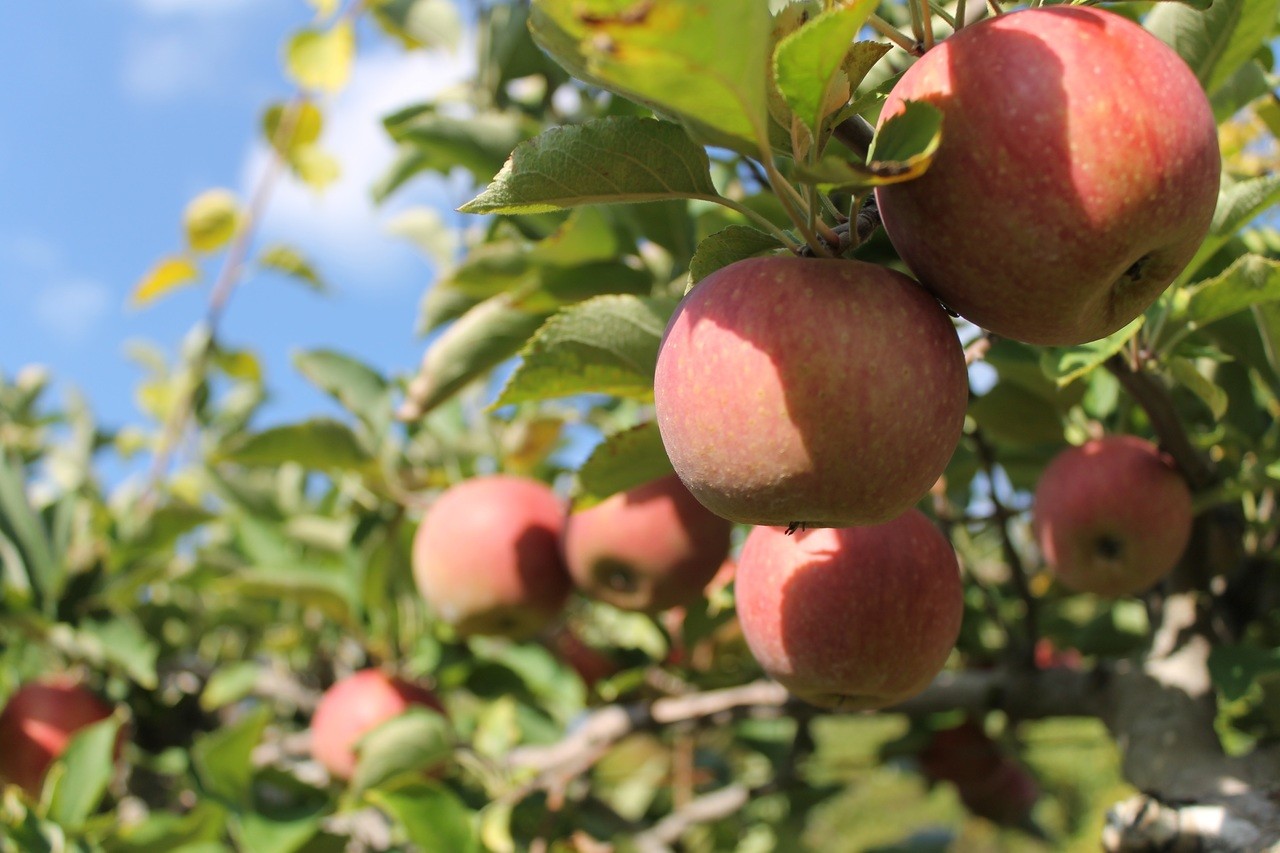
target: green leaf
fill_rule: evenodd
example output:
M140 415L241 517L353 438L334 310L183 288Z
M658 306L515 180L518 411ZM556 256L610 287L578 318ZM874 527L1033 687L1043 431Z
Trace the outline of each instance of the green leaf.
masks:
M595 203L634 203L677 198L720 199L709 174L710 162L703 148L692 141L681 127L672 123L633 117L611 117L573 126L555 127L519 145L485 191L458 209L468 213L535 213Z
M80 624L78 641L86 645L86 652L93 658L120 667L134 682L147 689L154 689L158 683L156 667L160 648L158 641L147 633L131 614L124 614L101 620L86 620Z
M466 168L477 181L488 181L499 171L514 148L538 130L538 126L518 111L488 111L465 117L452 116L436 112L433 104L408 108L386 118L384 124L388 132L400 145L400 153L397 160L374 188L375 199L383 200L413 177L426 171L447 175L456 167Z
M1227 394L1223 389L1199 372L1194 363L1190 359L1179 357L1170 357L1166 361L1172 375L1177 382L1197 396L1209 409L1215 420L1220 420L1226 413L1229 400Z
M386 424L382 414L390 412L390 388L386 380L370 366L333 350L317 349L296 353L293 358L295 368L313 384L334 398L349 411L371 424Z
M1042 368L1046 374L1054 379L1059 387L1063 387L1090 372L1122 349L1127 342L1135 335L1145 322L1145 315L1141 315L1126 326L1106 338L1073 347L1047 348L1042 355Z
M122 724L121 716L115 715L77 731L58 760L61 771L50 775L55 779L48 812L49 817L62 826L73 829L81 826L96 810L114 773L116 748Z
M453 853L477 853L479 846L474 814L455 794L437 783L422 782L398 787L393 790L374 789L366 793L367 799L393 819L404 831L410 842L425 851L449 851Z
M60 595L65 579L60 558L56 559L52 544L40 518L28 502L25 489L25 472L21 463L0 450L0 533L10 542L26 570L27 580L47 610L52 607Z
M659 433L656 422L647 422L635 427L610 435L594 450L578 472L580 490L574 501L574 509L584 509L614 494L643 484L673 472Z
M1248 253L1239 258L1222 274L1198 284L1188 290L1184 309L1178 313L1186 322L1189 329L1194 330L1253 305L1280 300L1280 262Z
M537 332L521 352L522 362L511 376L494 405L498 406L581 393L601 393L647 401L652 400L654 371L659 343L675 302L667 299L647 299L625 295L604 295L563 310L551 317Z
M827 155L814 165L798 164L796 172L797 178L806 183L829 185L840 188L863 189L910 180L920 176L929 168L941 139L941 112L930 104L912 101L905 104L904 111L885 121L878 129L865 165L842 155Z
M355 578L328 570L287 566L272 566L241 570L223 579L221 586L229 596L274 602L287 601L319 611L338 624L354 625L358 599Z
M709 236L700 242L689 265L689 284L686 292L708 275L737 261L782 248L782 243L773 235L750 226L732 225Z
M1230 701L1241 699L1247 694L1260 675L1280 670L1280 650L1259 648L1241 645L1222 645L1212 648L1208 661L1208 668L1211 679L1224 698Z
M215 455L215 460L251 466L267 466L274 467L292 461L309 469L328 471L359 470L371 463L371 457L348 426L335 420L318 418L308 421L271 428L258 433L237 437Z
M241 221L241 214L237 197L229 190L217 188L203 192L189 203L184 212L183 221L188 247L194 252L213 252L225 246L235 234Z
M259 266L288 276L317 292L323 293L329 290L314 268L297 249L281 244L273 244L263 249L256 258Z
M969 412L986 436L997 441L1018 444L1061 444L1063 440L1063 424L1060 412L1048 399L1015 382L1002 380L983 395L972 400L969 407Z
M535 41L574 76L644 104L664 114L678 118L705 140L746 153L758 153L767 142L766 76L769 59L772 21L765 3L737 3L720 0L668 0L657 5L650 0L534 0L529 25Z
M178 289L199 282L200 271L193 261L183 256L171 256L162 259L153 266L135 286L130 297L130 304L135 307L141 307Z
M191 748L192 764L203 791L208 795L231 807L248 804L253 774L252 752L260 742L271 716L271 708L262 705L248 713L238 721L208 733L197 736Z
M1277 15L1280 11L1280 0L1220 0L1202 11L1181 4L1169 3L1160 4L1147 15L1144 24L1149 31L1168 44L1187 62L1207 92L1212 94L1264 45L1273 34Z
M453 48L459 43L463 30L463 22L456 6L451 0L381 0L371 6L374 17L387 33L399 39L406 49L430 47L439 48Z
M1215 212L1208 234L1191 261L1179 276L1174 284L1186 284L1202 266L1212 258L1248 223L1280 202L1280 175L1264 175L1255 178L1225 183L1220 190Z
M154 811L142 822L122 825L110 840L106 848L111 853L202 853L211 849L209 845L220 851L224 848L213 844L225 834L227 812L222 806L207 800L196 803L191 810L179 815L172 812Z
M855 37L876 6L879 0L856 0L849 5L837 7L821 14L781 40L774 51L774 75L777 86L791 110L809 130L815 140L819 138L825 118L846 104L851 93L851 83L843 71Z
M368 731L357 744L359 760L352 782L354 791L361 791L380 786L396 777L407 773L426 770L436 766L451 755L453 747L452 729L447 719L439 713L427 708L414 707Z
M325 30L305 29L296 33L288 42L285 49L285 67L289 77L305 90L320 90L331 94L343 88L348 80L355 53L355 38L353 26L348 22L342 21Z
M440 334L427 350L420 369L408 391L416 409L423 414L441 404L462 388L517 352L546 319L547 313L526 311L512 294L502 293L488 299L473 307Z
M199 703L202 709L210 712L243 699L251 694L262 671L262 666L254 661L239 661L223 665L211 674L201 693Z
M271 104L263 114L262 125L263 136L271 147L287 159L300 148L312 145L319 141L324 125L323 113L313 102L303 100L293 102Z

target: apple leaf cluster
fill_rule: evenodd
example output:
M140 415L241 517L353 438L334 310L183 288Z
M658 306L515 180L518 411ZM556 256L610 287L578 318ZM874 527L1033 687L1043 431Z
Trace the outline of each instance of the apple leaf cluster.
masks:
M276 171L323 192L342 168L326 147L331 102L367 50L476 51L474 78L383 119L396 157L370 193L386 202L427 173L471 182L460 217L415 207L394 221L435 271L418 316L422 362L387 375L338 342L294 354L293 370L330 401L327 413L279 424L264 417L271 381L252 342L233 341L219 320L246 280L280 276L323 297L337 286L296 247L255 241L271 192L202 191L181 214L182 245L141 276L132 301L145 308L180 287L208 287L208 310L174 349L136 343L138 423L104 425L74 392L53 400L51 376L30 366L0 373L0 847L22 850L600 850L1133 849L1137 844L1249 851L1274 846L1280 581L1280 106L1273 43L1280 30L1280 0L1083 4L891 0L365 0L310 0L312 19L283 41L282 64L293 91L264 106L259 133Z

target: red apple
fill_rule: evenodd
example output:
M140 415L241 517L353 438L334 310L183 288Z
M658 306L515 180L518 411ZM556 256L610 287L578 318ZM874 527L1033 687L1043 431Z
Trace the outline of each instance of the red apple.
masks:
M494 475L470 479L447 490L426 513L413 540L413 567L418 588L440 617L463 635L496 634L520 639L530 637L559 615L572 587L561 555L560 544L564 521L564 506L551 489L540 482L522 477Z
M697 601L728 556L732 524L703 507L673 474L611 497L595 506L568 516L564 537L564 556L572 579L587 596L627 610L655 612Z
M557 630L551 641L551 647L558 657L576 672L588 688L592 688L600 681L611 677L621 672L621 667L609 654L587 643L574 631L567 626Z
M1188 486L1169 459L1152 444L1138 437L1123 435L1094 440L1059 454L1044 471L1035 491L1033 524L1045 561L1067 588L1107 596L1119 596L1147 589L1174 567L1188 544L1193 519L1192 498Z
M19 786L32 796L38 796L48 768L64 751L73 735L84 727L108 718L113 712L113 707L85 687L69 679L55 678L25 684L14 692L0 714L0 778ZM123 742L123 736L117 745L117 753Z
M323 695L314 712L311 723L311 749L314 759L324 766L335 779L348 780L354 774L357 764L356 744L371 730L399 715L412 706L423 706L444 714L444 708L432 692L376 669L367 669L355 673L335 683Z
M656 415L664 447L679 477L702 504L731 521L760 525L842 526L883 522L900 514L927 493L948 462L960 438L967 400L967 377L962 350L954 326L932 298L914 281L890 269L860 262L775 256L738 261L709 275L686 296L669 323L660 347L655 374Z
M853 710L881 708L907 699L924 689L942 668L959 634L963 610L962 589L956 557L948 541L924 515L913 508L889 523L863 527L807 530L788 535L780 528L758 527L750 533L740 556L735 591L740 624L751 651L764 670L800 698L819 706Z
M1141 314L1191 259L1211 223L1221 178L1215 118L1197 78L1173 50L1132 21L1100 9L1053 7L1003 14L966 28L929 51L902 75L883 107L880 123L902 111L907 101L924 101L943 111L942 140L932 165L922 178L876 189L883 225L900 256L921 282L950 308L995 334L1034 344L1071 345L1105 337Z

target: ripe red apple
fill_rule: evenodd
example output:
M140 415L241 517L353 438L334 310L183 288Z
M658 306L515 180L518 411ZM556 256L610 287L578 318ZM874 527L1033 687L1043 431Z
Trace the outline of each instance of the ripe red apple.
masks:
M85 687L69 679L54 678L24 684L14 692L0 714L0 779L16 784L32 796L38 796L48 768L65 750L72 736L82 728L108 718L113 712L112 706ZM117 753L123 742L123 736L117 746Z
M560 614L572 587L559 549L565 513L561 500L544 484L528 478L493 474L465 481L448 489L425 514L414 539L413 566L418 588L440 617L462 635L493 634L522 639L533 635Z
M1174 567L1188 544L1193 518L1192 499L1189 487L1168 458L1151 443L1135 436L1121 435L1094 440L1059 454L1045 470L1036 489L1032 524L1046 562L1067 588L1107 596L1119 596L1147 589Z
M412 706L423 706L444 714L444 708L432 692L376 669L367 669L355 673L335 683L323 695L314 712L311 723L311 749L314 759L324 766L335 779L348 780L354 774L357 764L356 745L369 731L399 715Z
M595 506L569 515L564 535L564 556L572 579L587 596L627 610L655 612L698 600L729 554L731 523L704 508L674 474L612 496Z
M731 521L760 525L844 526L882 522L897 516L927 493L948 462L960 438L969 389L963 354L954 326L930 295L904 274L863 262L773 256L739 261L710 274L686 296L669 323L660 347L655 374L656 417L665 449L680 479L703 505Z
M765 672L802 699L816 705L847 710L883 708L908 698L923 690L943 666L957 638L963 613L962 589L957 560L949 542L923 514L913 508L892 521L874 526L800 531L788 536L781 528L758 527L749 534L740 556L735 590L739 620L750 650Z
M1193 257L1209 227L1220 185L1220 159L1214 115L1197 78L1173 50L1130 20L1099 9L1054 6L1001 15L966 28L929 51L902 75L883 107L881 121L901 112L908 101L925 101L943 112L941 143L931 167L920 179L876 189L883 225L900 256L921 282L950 308L995 334L1034 344L1071 345L1105 337L1141 314Z

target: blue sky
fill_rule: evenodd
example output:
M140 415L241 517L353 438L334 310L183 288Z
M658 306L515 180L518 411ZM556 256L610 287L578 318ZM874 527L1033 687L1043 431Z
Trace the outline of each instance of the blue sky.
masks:
M59 0L49 3L0 2L0 371L11 377L26 364L45 364L54 374L59 392L72 384L87 394L104 425L119 426L141 419L132 396L142 372L125 354L126 341L146 338L172 351L203 312L215 267L208 267L205 285L179 292L143 310L129 308L126 298L151 263L182 248L180 217L187 202L207 187L228 187L245 199L264 161L258 131L262 108L292 91L281 70L280 45L287 35L311 19L306 0ZM359 357L387 372L412 370L421 356L422 343L414 334L418 303L434 272L420 252L385 232L385 220L412 204L431 204L448 213L470 195L466 184L420 181L386 210L373 209L366 191L391 157L377 120L388 111L419 100L466 73L469 52L405 55L365 29L350 86L329 104L325 144L344 163L344 176L323 198L297 185L282 185L273 196L258 243L288 241L303 251L335 290L324 298L280 279L255 278L235 295L222 325L222 339L229 345L253 348L264 359L272 397L266 418L280 422L334 409L293 372L288 357L298 349L327 346Z

